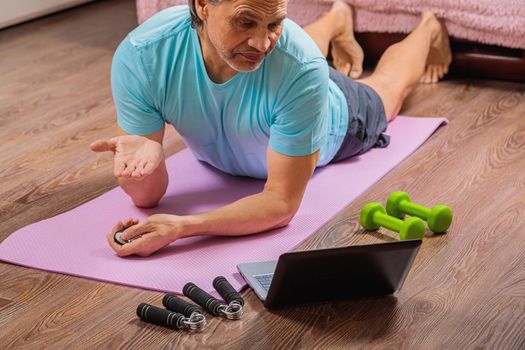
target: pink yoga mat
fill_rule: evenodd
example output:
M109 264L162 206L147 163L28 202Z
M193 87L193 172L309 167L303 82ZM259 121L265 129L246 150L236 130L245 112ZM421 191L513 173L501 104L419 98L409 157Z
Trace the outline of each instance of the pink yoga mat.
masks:
M77 208L49 219L27 226L13 233L0 244L0 260L39 269L154 290L181 293L184 284L191 281L207 291L213 293L212 280L219 275L226 276L237 290L241 290L246 284L237 272L236 265L243 262L275 260L283 253L291 250L306 239L353 200L419 147L447 119L398 117L389 127L386 133L391 135L391 144L386 149L374 149L359 157L318 169L310 181L299 211L287 227L262 234L234 238L222 237L196 237L179 240L148 258L136 257L120 258L108 247L105 236L118 221L130 217L143 219L154 213L171 213L181 215L209 210L224 205L242 197L260 191L264 185L263 181L230 176L219 172L195 160L189 150L183 150L168 159L167 164L170 177L170 186L159 207L152 210L142 210L133 206L126 194L119 187Z

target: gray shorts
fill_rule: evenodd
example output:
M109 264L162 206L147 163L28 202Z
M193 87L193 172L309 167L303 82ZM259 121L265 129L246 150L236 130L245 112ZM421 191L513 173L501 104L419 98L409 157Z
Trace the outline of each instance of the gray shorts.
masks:
M329 77L342 91L346 98L348 107L349 115L348 130L346 135L340 148L332 160L331 163L364 153L373 147L378 147L383 148L388 146L391 138L387 135L383 134L387 126L387 120L382 101L379 95L369 86L355 81L350 78L343 75L331 67L329 69Z

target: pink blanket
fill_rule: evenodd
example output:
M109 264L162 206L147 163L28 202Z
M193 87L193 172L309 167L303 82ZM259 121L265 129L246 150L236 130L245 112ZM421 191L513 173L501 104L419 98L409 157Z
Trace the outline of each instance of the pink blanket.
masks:
M432 11L445 21L450 34L454 37L487 44L499 45L512 48L525 48L525 0L421 0L416 2L411 0L346 0L355 6L355 31L361 32L409 33L418 23L420 13L424 11ZM324 12L329 9L333 0L289 0L288 14L291 19L301 25L305 25L312 22ZM140 23L160 10L173 5L187 4L187 0L137 0L138 18Z

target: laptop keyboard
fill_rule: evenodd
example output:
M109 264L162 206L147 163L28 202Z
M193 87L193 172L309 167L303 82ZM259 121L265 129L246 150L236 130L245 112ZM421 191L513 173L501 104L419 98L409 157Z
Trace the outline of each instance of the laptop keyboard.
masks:
M271 274L265 274L255 275L253 276L259 283L263 288L266 291L268 291L273 277L273 273L269 273Z

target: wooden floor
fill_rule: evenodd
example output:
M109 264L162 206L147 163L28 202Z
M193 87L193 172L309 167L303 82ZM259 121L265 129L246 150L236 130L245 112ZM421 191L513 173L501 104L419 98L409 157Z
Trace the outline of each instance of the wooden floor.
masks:
M229 322L212 319L205 332L194 334L173 331L141 322L135 315L135 307L140 301L160 305L162 293L125 287L0 263L0 348L55 349L90 348L159 348L248 349L252 348L317 349L377 348L444 349L525 349L525 85L493 81L459 80L449 79L436 85L419 86L401 111L408 115L449 118L450 124L440 129L416 152L360 197L304 244L300 248L332 247L391 240L394 236L385 231L375 234L366 233L358 226L358 212L364 203L374 200L383 201L392 190L407 190L415 201L428 204L447 203L454 209L455 219L449 234L427 237L402 290L393 296L306 306L268 312L251 291L244 291L248 309L242 321ZM91 154L87 146L95 139L114 136L115 118L109 85L110 60L117 44L136 24L134 2L122 0L100 1L29 23L0 31L0 240L24 226L69 210L117 186L111 174L111 157ZM167 153L172 154L183 147L181 140L172 132L167 135Z

